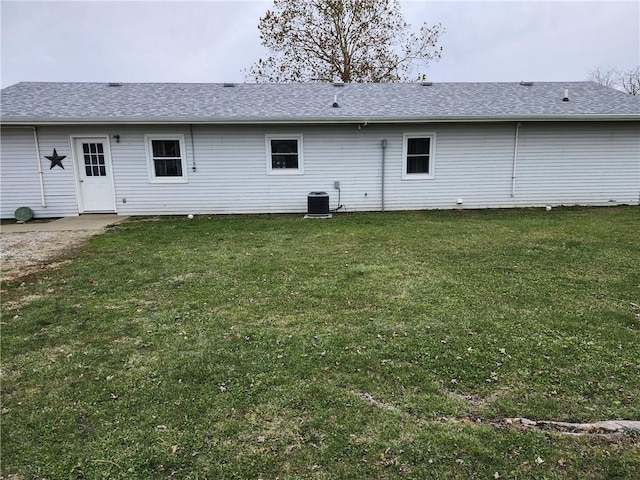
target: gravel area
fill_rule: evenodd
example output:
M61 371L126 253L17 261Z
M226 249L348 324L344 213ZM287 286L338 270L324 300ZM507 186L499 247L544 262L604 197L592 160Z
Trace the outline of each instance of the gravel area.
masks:
M60 263L55 261L68 249L79 244L87 238L103 232L99 230L81 230L77 231L34 232L14 233L0 233L0 254L1 276L2 280L12 279L40 269L47 269Z

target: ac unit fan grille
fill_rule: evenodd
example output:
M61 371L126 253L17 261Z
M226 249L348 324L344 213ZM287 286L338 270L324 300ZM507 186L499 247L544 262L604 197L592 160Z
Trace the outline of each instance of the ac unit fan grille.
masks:
M329 195L325 192L311 192L308 196L308 215L329 215Z

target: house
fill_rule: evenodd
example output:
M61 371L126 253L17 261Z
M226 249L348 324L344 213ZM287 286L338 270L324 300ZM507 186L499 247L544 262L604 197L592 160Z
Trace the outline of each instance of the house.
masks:
M640 99L592 82L329 84L221 84L39 83L23 82L1 90L1 217L11 217L19 206L31 207L37 217L75 216L86 212L114 212L127 215L306 212L308 192L324 191L329 194L330 208L345 211L508 207L558 205L607 205L640 203Z

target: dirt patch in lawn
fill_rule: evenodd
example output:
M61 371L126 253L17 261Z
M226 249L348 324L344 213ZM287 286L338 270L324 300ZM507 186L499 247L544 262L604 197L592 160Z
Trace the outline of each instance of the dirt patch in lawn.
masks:
M0 278L4 280L13 279L38 270L51 268L59 264L56 260L71 248L75 247L91 236L103 232L100 230L82 230L76 231L31 232L17 233L0 233L0 263L1 267Z

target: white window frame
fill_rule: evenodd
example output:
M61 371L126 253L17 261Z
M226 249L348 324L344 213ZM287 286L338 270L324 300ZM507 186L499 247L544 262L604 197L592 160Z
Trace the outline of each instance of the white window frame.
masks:
M416 180L433 179L435 170L435 160L436 132L408 132L403 134L402 168L402 180ZM408 140L414 138L430 138L429 161L429 173L407 173Z
M266 163L266 170L268 175L302 175L304 172L303 149L303 134L267 134L265 137ZM298 168L294 169L282 168L284 169L272 168L272 163L271 140L296 140L298 143Z
M184 135L166 134L147 134L144 136L147 161L148 173L150 183L159 183L163 184L170 183L188 183L186 151ZM179 141L181 166L182 170L182 176L156 176L153 154L152 142L153 140L162 141Z

